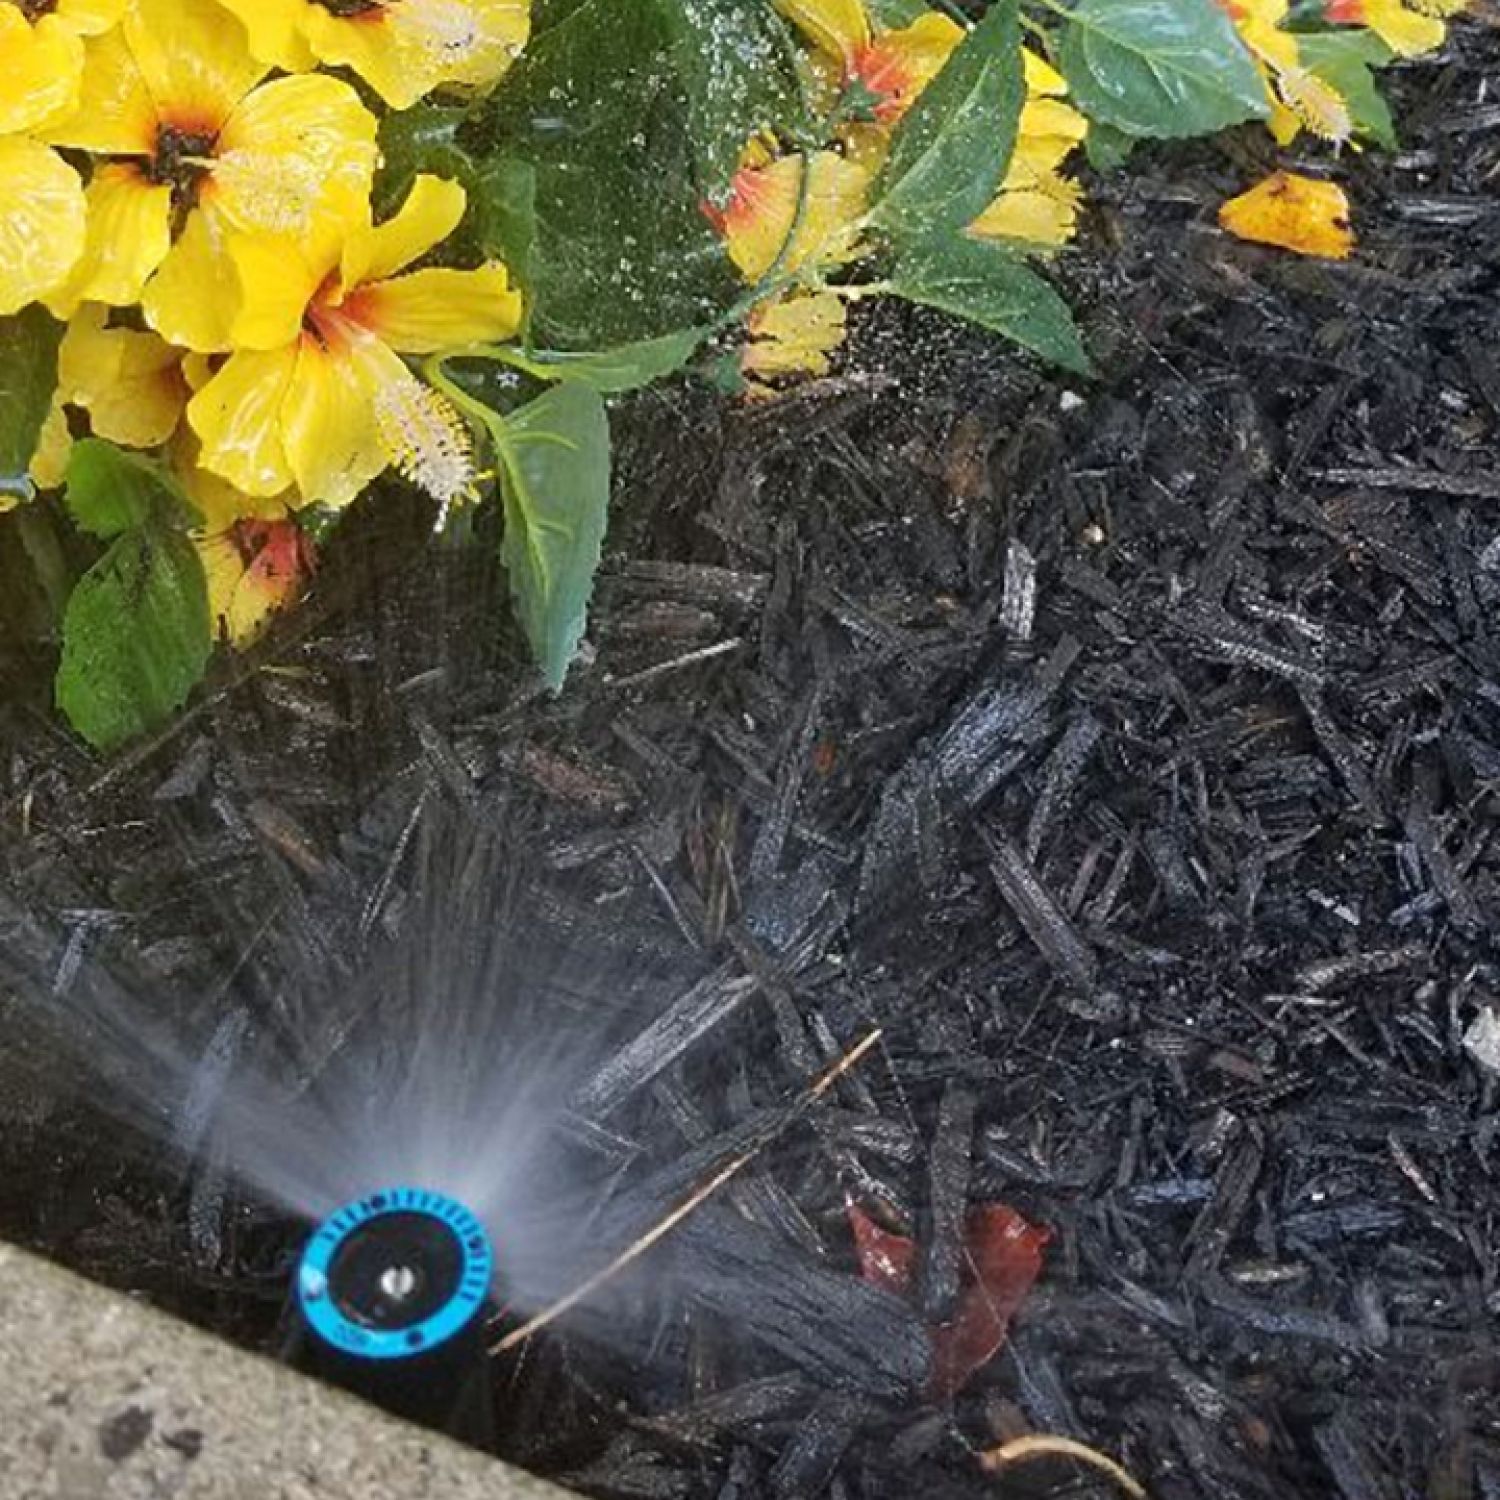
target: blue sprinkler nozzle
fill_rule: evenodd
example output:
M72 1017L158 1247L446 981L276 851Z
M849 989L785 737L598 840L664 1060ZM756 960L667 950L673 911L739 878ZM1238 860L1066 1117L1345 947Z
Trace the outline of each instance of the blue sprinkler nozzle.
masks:
M484 1226L467 1207L446 1195L414 1187L396 1187L370 1194L341 1207L317 1228L303 1251L296 1280L296 1299L305 1324L325 1345L350 1359L389 1362L425 1359L478 1325L490 1293L495 1258Z

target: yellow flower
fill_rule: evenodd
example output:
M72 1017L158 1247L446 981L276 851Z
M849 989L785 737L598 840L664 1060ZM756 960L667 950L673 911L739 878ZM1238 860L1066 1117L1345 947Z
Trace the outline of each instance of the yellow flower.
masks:
M79 175L51 149L26 136L0 136L0 184L4 184L0 207L0 315L11 315L27 304L50 295L67 279L84 249L86 227L85 193Z
M264 62L296 72L319 63L352 68L393 108L404 110L435 89L448 84L481 89L500 79L523 48L530 32L530 0L220 0L247 25L254 54Z
M1365 26L1375 33L1393 52L1404 57L1412 57L1435 50L1442 45L1446 37L1445 18L1460 13L1466 5L1455 0L1417 0L1409 7L1400 0L1325 0L1324 11L1327 20L1335 23Z
M1353 120L1346 101L1332 85L1301 65L1296 36L1280 28L1289 16L1289 0L1218 0L1253 58L1263 80L1270 112L1266 125L1279 144L1289 145L1305 127L1320 137L1342 143L1353 134Z
M849 260L857 253L859 221L868 205L873 167L831 151L815 151L810 158L797 153L765 162L754 151L735 176L724 208L707 210L724 241L727 252L747 282L757 281L778 264L788 274L808 265L829 265Z
M299 328L288 341L274 348L236 350L188 406L189 422L203 443L203 464L250 496L276 495L295 485L303 501L345 506L391 464L446 504L466 494L474 480L468 431L453 407L413 375L398 354L420 354L509 338L520 326L521 300L498 261L475 270L427 269L397 275L452 232L464 214L465 194L457 184L419 176L403 208L389 222L374 227L366 221L342 236L328 235L314 248L297 280L306 293Z
M829 356L842 345L846 334L846 311L843 299L833 291L810 293L795 292L757 304L745 323L749 338L741 353L741 370L749 377L775 378L793 375L827 376L831 367Z
M171 342L205 352L227 348L234 314L272 289L241 275L238 262L252 240L260 256L287 257L326 220L349 216L368 194L376 161L376 122L349 85L326 76L262 80L269 69L251 56L242 26L210 0L135 0L120 26L88 43L79 112L47 133L52 141L109 158L96 164L88 189L88 242L68 284L48 300L56 313L67 317L85 300L120 306L141 301L149 324Z
M119 20L127 0L0 0L0 55L4 68L4 88L0 95L0 135L44 127L76 109L84 55L81 38L104 33Z
M1014 153L999 195L968 229L970 235L1048 245L1062 245L1075 235L1082 194L1080 186L1060 171L1065 159L1087 136L1088 124L1085 117L1062 100L1068 88L1063 76L1030 49L1023 49L1028 95L1021 113Z

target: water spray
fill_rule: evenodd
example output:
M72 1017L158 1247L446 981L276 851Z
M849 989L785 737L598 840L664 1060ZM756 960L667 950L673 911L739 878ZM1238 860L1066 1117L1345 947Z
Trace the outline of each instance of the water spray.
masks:
M298 1328L292 1355L304 1368L414 1421L446 1430L471 1442L484 1443L492 1428L492 1403L484 1337L496 1262L490 1238L479 1218L457 1199L421 1188L402 1186L377 1191L342 1206L315 1229L302 1253L293 1288Z

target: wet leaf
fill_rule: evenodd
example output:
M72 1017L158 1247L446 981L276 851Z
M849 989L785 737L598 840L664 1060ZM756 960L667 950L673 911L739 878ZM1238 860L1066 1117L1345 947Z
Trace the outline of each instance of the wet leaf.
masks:
M575 354L540 352L534 356L538 372L558 381L580 383L604 394L622 393L648 385L682 369L693 356L705 337L704 330L694 328L591 353Z
M57 353L64 327L37 305L0 319L0 508L6 499L30 500L35 490L27 474L57 384Z
M871 219L902 238L935 236L970 224L993 199L1009 166L1025 94L1017 0L999 0L963 40L897 127L886 167L877 184Z
M1051 1235L1003 1203L977 1205L966 1217L964 1240L966 1276L953 1321L929 1330L933 1346L933 1370L928 1391L935 1399L948 1401L1002 1348L1011 1321L1040 1274L1043 1250ZM863 1279L899 1296L911 1292L916 1267L916 1246L912 1240L883 1228L855 1204L846 1209Z
M178 499L160 466L140 455L132 454L99 439L87 438L75 444L69 457L65 498L69 511L80 528L106 541L133 527L141 525L159 511L165 518Z
M201 677L212 649L204 574L194 549L184 536L154 522L124 531L76 585L64 614L62 655L56 681L56 701L76 730L97 749L110 749L159 725L175 712Z
M891 290L904 298L968 319L1005 336L1069 370L1086 374L1092 369L1069 308L1061 296L1014 251L1002 244L955 236L908 247L900 257L890 278Z
M501 455L505 524L500 557L509 574L515 609L546 681L555 690L561 687L583 631L607 523L610 482L610 440L607 414L598 391L578 382L559 385L504 419L506 443Z
M1079 107L1090 117L1134 136L1181 137L1209 133L1269 113L1264 84L1227 15L1211 0L1081 0L1070 13L1059 40L1058 61Z
M1337 184L1279 170L1250 189L1223 204L1219 212L1220 226L1241 239L1280 247L1304 255L1346 260L1355 245L1347 196Z

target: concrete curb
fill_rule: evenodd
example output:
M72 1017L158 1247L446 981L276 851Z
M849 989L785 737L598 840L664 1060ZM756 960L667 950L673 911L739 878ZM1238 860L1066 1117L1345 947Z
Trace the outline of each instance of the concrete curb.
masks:
M261 1357L246 1353L129 1298L94 1285L13 1247L0 1245L0 1496L5 1500L337 1500L574 1500L569 1493L403 1422Z

